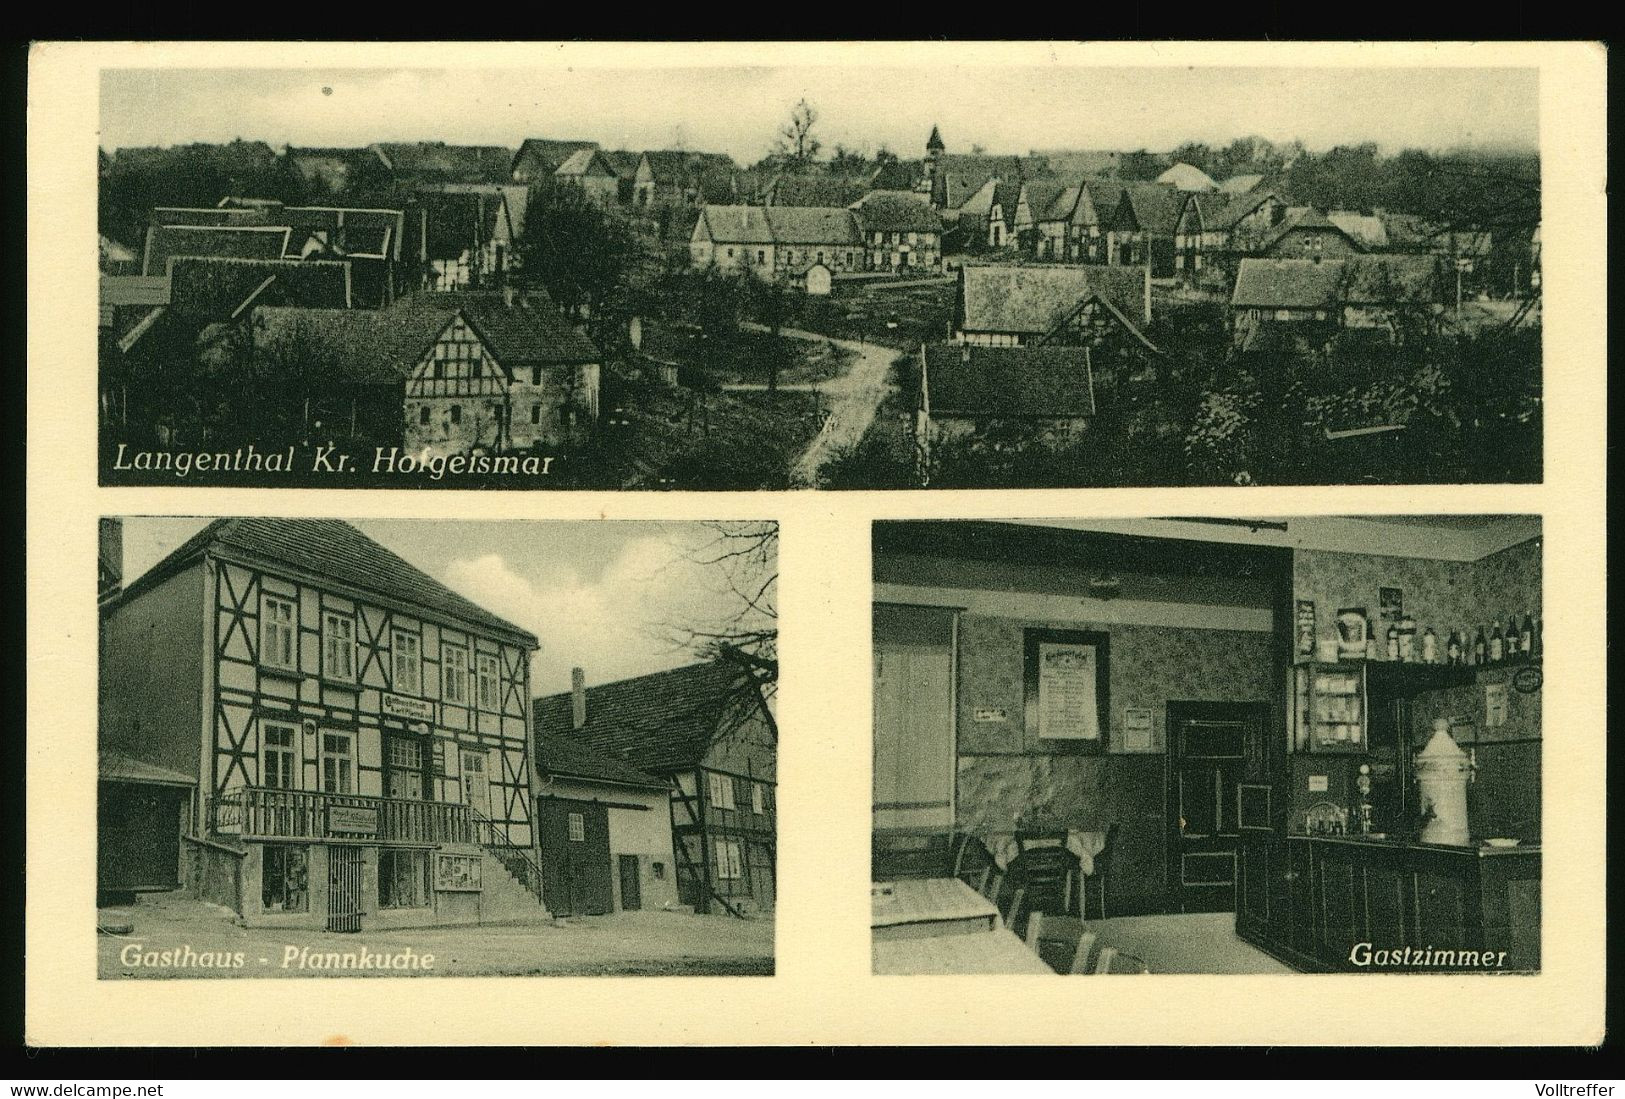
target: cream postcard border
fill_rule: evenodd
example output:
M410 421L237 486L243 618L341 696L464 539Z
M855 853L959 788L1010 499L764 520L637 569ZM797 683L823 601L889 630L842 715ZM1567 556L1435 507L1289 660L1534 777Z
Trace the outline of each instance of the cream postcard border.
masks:
M185 44L38 44L31 58L29 91L28 650L27 1040L34 1045L575 1044L1590 1044L1602 1040L1604 913L1606 270L1605 50L1593 44L960 44ZM95 216L99 70L104 67L616 67L869 64L899 65L1534 66L1541 71L1546 405L1545 485L856 493L602 493L98 488L96 477ZM776 976L769 978L501 978L98 981L94 924L96 663L95 520L101 514L247 514L494 519L771 518L781 520L781 761ZM1002 977L876 977L869 975L870 522L883 518L1359 515L1363 513L1541 513L1545 522L1546 643L1543 864L1543 972L1536 977L1159 976L1108 982Z

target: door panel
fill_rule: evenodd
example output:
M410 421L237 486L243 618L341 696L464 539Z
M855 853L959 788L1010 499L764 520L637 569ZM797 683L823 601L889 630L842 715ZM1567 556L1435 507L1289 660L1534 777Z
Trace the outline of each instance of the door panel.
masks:
M544 899L550 912L557 916L606 914L613 909L612 871L608 840L607 811L603 804L565 799L545 799L540 802Z
M327 930L337 932L358 932L360 928L363 853L360 847L334 845L328 848L329 868Z
M874 639L875 709L874 722L874 824L877 832L892 829L952 831L955 753L953 707L953 611L880 605L875 608Z
M1169 791L1169 909L1181 912L1233 911L1237 904L1237 869L1239 838L1238 788L1248 774L1248 761L1262 751L1265 705L1258 703L1202 703L1178 702L1168 703L1167 732Z
M618 857L620 884L621 911L633 911L641 909L641 897L640 866L638 856L622 854Z

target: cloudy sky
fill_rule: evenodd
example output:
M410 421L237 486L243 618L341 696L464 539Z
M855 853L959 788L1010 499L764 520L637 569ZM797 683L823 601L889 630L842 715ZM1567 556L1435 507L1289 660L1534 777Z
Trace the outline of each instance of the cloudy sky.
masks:
M906 156L919 156L932 124L939 124L950 151L1026 152L1035 149L1167 150L1188 139L1217 143L1255 134L1275 141L1302 140L1311 150L1370 140L1389 148L1538 147L1538 80L1534 69L1406 68L1278 68L943 66L929 68L811 66L618 69L586 66L447 70L415 69L120 69L103 71L100 142L104 148L245 138L283 144L356 146L383 140L429 140L514 147L526 136L593 139L610 148L678 147L725 152L749 164L770 150L775 130L802 96L820 110L819 132L827 149L839 142L867 152L885 145Z
M491 522L358 520L353 525L406 560L487 609L537 634L543 645L533 664L533 687L540 695L569 689L571 667L582 666L591 685L692 663L697 657L675 644L667 624L680 623L702 628L729 618L740 606L720 568L693 564L716 535L702 524L616 521L578 522ZM129 583L208 523L208 519L131 517L124 520L124 582Z

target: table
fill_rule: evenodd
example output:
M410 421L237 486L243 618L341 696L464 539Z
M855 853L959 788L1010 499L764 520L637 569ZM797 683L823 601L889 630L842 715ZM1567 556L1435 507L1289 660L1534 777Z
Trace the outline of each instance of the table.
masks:
M1026 974L1055 976L1054 971L1008 929L963 934L952 934L921 938L874 941L872 945L872 972L879 975L978 974Z
M922 938L949 935L986 933L1000 927L999 913L995 905L962 881L946 878L875 883L872 888L872 930L875 941Z

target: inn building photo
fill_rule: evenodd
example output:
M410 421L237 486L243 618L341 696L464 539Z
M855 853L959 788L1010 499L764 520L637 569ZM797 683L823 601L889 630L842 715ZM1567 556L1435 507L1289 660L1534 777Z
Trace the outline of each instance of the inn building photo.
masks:
M708 595L696 548L736 534L762 546L768 571L776 533L767 525L376 522L258 517L194 520L129 518L101 520L97 890L105 976L125 975L114 940L283 944L321 945L357 933L369 947L456 944L465 972L771 972L774 844L771 792L776 735L768 736L775 670L770 626L753 625L750 644L677 647L747 612ZM719 811L679 765L730 752L745 759L757 787L745 786L743 822L693 843L678 821ZM673 616L594 638L548 612L559 599L627 612L630 573L655 586L683 593L664 604ZM614 667L681 665L656 675L647 699L626 715L608 699L591 724L572 721L588 694L580 661L618 649ZM750 903L732 903L727 861L749 833ZM539 677L572 683L573 695L548 696ZM643 751L632 753L618 737L635 735Z
M871 934L875 973L1535 973L1541 968L1542 520L1531 515L877 522L873 529L874 765Z

